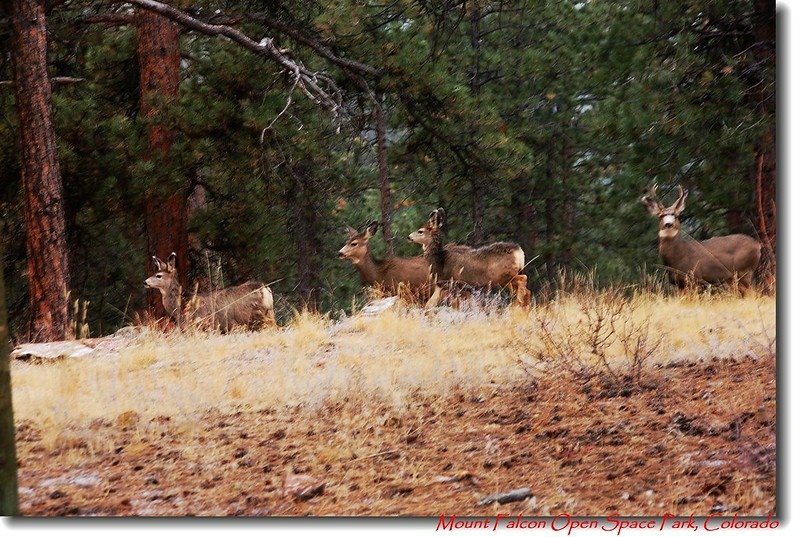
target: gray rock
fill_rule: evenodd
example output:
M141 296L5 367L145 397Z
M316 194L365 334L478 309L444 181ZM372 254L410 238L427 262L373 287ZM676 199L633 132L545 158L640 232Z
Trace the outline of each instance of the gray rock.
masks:
M521 501L532 496L531 488L524 488L516 489L509 491L487 496L478 502L477 505L480 506L489 505L495 503L502 504Z

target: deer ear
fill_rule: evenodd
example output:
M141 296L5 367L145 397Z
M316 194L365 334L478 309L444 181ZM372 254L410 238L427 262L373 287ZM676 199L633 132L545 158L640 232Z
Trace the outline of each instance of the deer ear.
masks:
M675 215L678 215L684 211L686 203L686 199L689 191L683 189L681 185L678 185L679 192L678 197L674 205L674 211Z
M352 237L358 234L357 230L348 225L347 224L344 231L351 237Z
M430 213L428 221L428 225L431 227L436 228L439 226L439 217L438 210L435 210Z
M436 223L437 227L443 227L445 220L446 214L444 209L442 208L438 208L436 212Z
M162 268L165 264L158 258L156 256L152 256L152 257L155 267L156 272L159 272L163 270Z
M365 237L367 240L373 236L374 236L377 231L378 226L379 226L378 222L373 220L373 221L368 224L364 232Z
M172 252L168 258L167 263L167 268L168 272L172 272L175 270L176 262L176 253Z

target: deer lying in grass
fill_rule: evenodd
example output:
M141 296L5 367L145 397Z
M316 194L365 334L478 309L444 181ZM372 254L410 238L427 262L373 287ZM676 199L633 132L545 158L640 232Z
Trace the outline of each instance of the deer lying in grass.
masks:
M746 235L737 234L715 237L700 242L690 238L684 239L680 237L680 225L679 216L685 208L687 192L678 184L678 198L672 206L665 208L659 200L656 193L657 185L654 185L641 200L651 214L659 219L658 230L659 252L668 270L669 280L683 291L690 282L705 284L720 284L727 283L733 285L742 296L751 285L753 273L760 260L762 243Z
M241 326L251 329L256 329L275 324L273 296L269 287L261 283L253 281L224 289L199 294L195 294L184 301L175 264L177 255L173 252L165 263L153 255L157 272L145 281L145 287L160 290L163 305L168 315L181 327L187 321L203 328L218 329L224 333Z
M443 230L445 223L445 212L442 207L431 213L428 221L423 227L409 235L408 239L422 246L425 258L431 266L431 271L440 280L452 280L464 282L475 287L486 287L497 286L510 288L516 304L526 307L530 304L531 294L527 287L527 276L521 273L525 264L525 255L520 246L514 243L498 242L478 248L454 244L443 245Z
M338 258L350 260L359 272L363 286L368 286L378 284L391 293L396 293L400 284L405 284L413 291L417 291L427 286L430 279L430 270L429 263L421 256L408 258L398 257L389 257L384 260L375 259L369 246L369 241L376 233L378 225L377 221L372 221L361 233L351 227L347 227L348 238L345 244L338 252Z

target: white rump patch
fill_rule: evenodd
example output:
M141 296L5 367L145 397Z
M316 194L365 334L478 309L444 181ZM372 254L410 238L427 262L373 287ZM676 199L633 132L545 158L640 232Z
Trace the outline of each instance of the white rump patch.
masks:
M263 305L266 310L273 310L274 304L273 299L273 295L270 288L266 286L262 288L262 301Z
M525 255L521 247L514 252L514 258L517 268L520 272L524 268L525 262Z

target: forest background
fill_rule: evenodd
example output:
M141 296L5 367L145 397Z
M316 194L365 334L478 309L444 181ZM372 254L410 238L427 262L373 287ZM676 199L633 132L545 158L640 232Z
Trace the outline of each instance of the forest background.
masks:
M539 296L557 288L564 272L593 272L598 285L639 283L648 275L661 273L654 222L637 200L653 181L669 204L679 183L690 191L682 229L697 240L724 233L744 232L766 244L758 278L767 292L775 289L776 202L775 7L769 1L451 1L399 0L370 3L265 0L248 2L182 0L166 6L153 2L26 1L4 2L0 17L0 236L12 334L21 340L108 333L134 321L135 312L158 311L159 297L144 290L143 279L152 271L151 256L178 252L185 288L227 285L253 278L272 283L282 309L348 310L361 291L357 271L335 255L346 239L344 226L361 227L373 218L383 223L381 237L371 240L376 255L417 255L418 247L405 240L435 206L447 209L450 240L471 244L513 239L526 250L531 290ZM35 34L15 32L14 11L27 9L46 24L46 47ZM19 112L50 97L53 117Z

